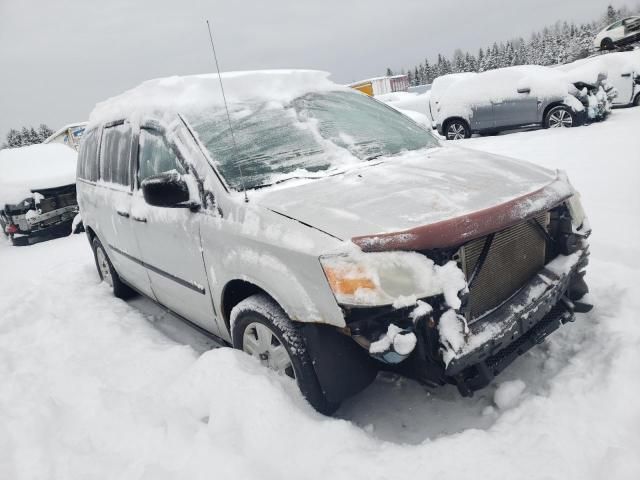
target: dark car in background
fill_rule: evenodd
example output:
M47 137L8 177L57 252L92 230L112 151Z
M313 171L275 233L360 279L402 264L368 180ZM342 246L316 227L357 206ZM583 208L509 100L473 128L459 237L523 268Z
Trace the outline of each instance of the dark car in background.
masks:
M79 212L76 196L75 173L77 161L77 152L61 144L44 144L0 150L0 227L5 235L11 238L14 245L28 245L46 239L67 235L72 232L74 221Z

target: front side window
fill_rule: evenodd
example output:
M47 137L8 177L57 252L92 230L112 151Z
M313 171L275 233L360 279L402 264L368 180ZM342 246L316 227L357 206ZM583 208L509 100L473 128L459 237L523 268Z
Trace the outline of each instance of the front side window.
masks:
M130 182L130 160L132 132L129 123L122 123L122 124L106 127L103 132L103 137L101 146L100 165L100 176L103 181L122 185L129 186Z
M142 128L140 134L140 142L138 168L138 184L140 184L144 179L154 175L175 171L182 174L186 173L180 161L161 133L155 130Z
M437 146L437 142L433 136L404 115L364 95L345 91L306 94L287 104L272 102L233 104L229 106L235 141L230 132L226 112L222 109L194 113L185 116L227 182L233 189L257 188L291 176L318 175L317 172L337 170L351 164L363 163L378 157L394 155L402 152Z

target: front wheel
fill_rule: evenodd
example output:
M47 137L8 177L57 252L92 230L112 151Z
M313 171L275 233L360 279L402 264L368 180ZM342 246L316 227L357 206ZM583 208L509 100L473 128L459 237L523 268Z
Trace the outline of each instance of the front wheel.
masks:
M569 128L574 126L575 122L575 116L569 108L565 106L556 106L549 110L546 114L544 124L544 128Z
M614 44L611 38L606 38L602 40L601 45L601 50L610 50L614 49Z
M637 107L640 106L640 93L638 94L637 94L632 105Z
M243 351L257 359L265 366L281 374L294 379L303 395L313 408L323 414L330 415L338 408L339 404L328 401L321 388L302 334L278 304L265 294L256 294L242 301L231 310L231 330L233 347Z
M472 135L469 127L465 121L457 119L447 122L444 131L447 140L456 140L468 138Z

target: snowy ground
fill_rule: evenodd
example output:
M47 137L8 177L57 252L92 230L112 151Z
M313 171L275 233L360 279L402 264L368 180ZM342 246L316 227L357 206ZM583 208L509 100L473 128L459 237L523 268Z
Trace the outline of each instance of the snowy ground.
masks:
M74 236L23 248L0 244L0 478L14 479L77 479L318 478L559 479L640 479L640 324L637 313L640 309L640 191L640 108L615 111L605 123L567 130L525 132L459 141L459 145L521 158L567 170L575 186L580 190L594 230L589 280L594 309L515 362L495 383L471 399L461 399L452 388L428 390L411 381L385 375L341 408L335 418L323 418L306 405L290 382L270 374L248 357L226 348L212 349L212 342L142 299L126 303L113 298L98 281L86 237Z

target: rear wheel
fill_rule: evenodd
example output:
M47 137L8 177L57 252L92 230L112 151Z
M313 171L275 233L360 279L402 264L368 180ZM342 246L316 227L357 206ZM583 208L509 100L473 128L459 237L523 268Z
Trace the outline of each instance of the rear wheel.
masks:
M444 129L445 136L447 140L456 140L468 138L472 135L471 134L468 124L463 120L459 119L455 119L447 122Z
M267 294L261 293L247 298L234 307L231 313L231 328L233 347L243 351L257 359L266 367L295 380L300 390L309 403L319 412L328 415L334 412L340 405L327 400L321 388L302 334L282 309Z
M574 126L575 122L575 117L572 111L568 107L564 106L557 106L550 109L547 113L545 117L544 126L546 128L569 128Z
M114 296L124 299L130 298L135 293L132 289L122 282L109 259L105 250L98 238L94 237L92 241L92 246L97 269L101 279L103 281L110 286L113 292Z
M637 107L638 106L640 106L640 93L638 94L637 94L634 100L633 105Z
M601 50L611 50L614 48L614 44L611 38L606 38L602 40L601 45Z

